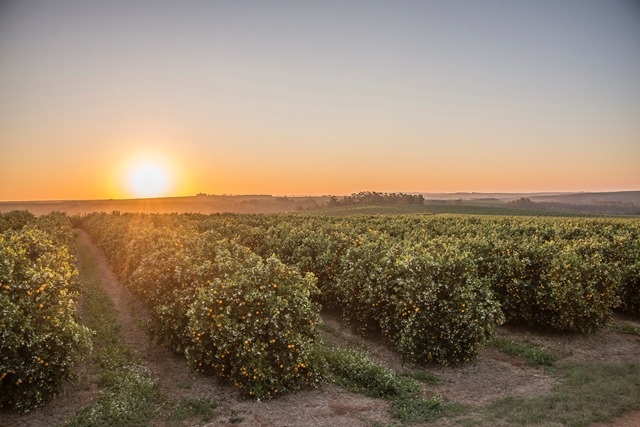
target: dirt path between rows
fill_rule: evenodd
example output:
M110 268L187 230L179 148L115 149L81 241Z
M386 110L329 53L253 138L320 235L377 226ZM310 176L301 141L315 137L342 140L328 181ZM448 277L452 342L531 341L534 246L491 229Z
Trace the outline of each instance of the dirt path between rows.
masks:
M241 399L235 389L219 384L214 378L193 372L182 357L177 356L155 343L141 326L145 314L119 282L109 266L105 256L84 231L79 231L77 244L88 249L87 254L95 259L103 285L117 308L118 318L125 343L150 370L164 399L175 401L188 398L208 399L219 404L218 416L207 424L195 421L189 425L209 426L234 425L245 427L302 427L321 426L353 427L391 424L387 402L351 393L337 387L327 385L318 389L306 390L265 402L255 402ZM485 348L476 362L458 368L431 368L427 370L439 379L438 386L424 386L426 398L437 393L450 401L476 406L507 396L533 396L547 393L557 382L555 378L538 369L527 366L521 359L509 356L490 348ZM40 410L24 416L0 413L0 427L28 427L53 426L70 418L77 410L90 404L99 392L96 378L91 377L89 365L80 365L78 380L65 386L63 393ZM323 336L338 345L359 349L365 352L374 360L396 371L405 371L413 367L403 365L396 353L380 340L369 340L356 335L335 315L324 313L325 326L321 328ZM600 336L587 336L570 343L578 359L582 356L580 344L584 341L584 353L593 352L592 341L605 339L595 358L615 359L618 351L625 360L629 356L626 339L604 334ZM640 412L634 412L607 424L601 424L596 427L623 427L640 426ZM568 345L550 336L545 344L551 347ZM440 419L433 425L444 426L451 425L448 419ZM630 357L637 359L637 351L632 351ZM518 334L512 331L502 331L503 334ZM83 314L81 305L79 312L81 319Z

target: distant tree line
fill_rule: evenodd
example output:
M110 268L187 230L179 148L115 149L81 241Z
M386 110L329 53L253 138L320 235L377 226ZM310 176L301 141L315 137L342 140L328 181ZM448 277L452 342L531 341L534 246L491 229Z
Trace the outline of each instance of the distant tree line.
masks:
M417 195L413 195L402 193L386 193L378 192L364 191L339 198L333 195L327 204L330 206L367 205L391 205L424 204L424 198L421 194Z

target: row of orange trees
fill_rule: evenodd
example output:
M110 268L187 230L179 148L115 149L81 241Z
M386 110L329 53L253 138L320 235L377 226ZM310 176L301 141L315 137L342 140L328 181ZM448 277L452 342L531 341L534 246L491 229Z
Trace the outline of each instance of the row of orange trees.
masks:
M147 305L152 331L156 337L174 351L185 355L190 364L197 370L214 374L241 389L246 395L261 399L299 388L303 384L313 384L320 380L319 364L315 360L316 325L319 320L319 305L310 298L318 292L313 274L303 274L272 256L261 257L247 247L223 236L215 229L197 232L188 217L171 215L93 214L83 219L83 226L103 249L120 280Z
M311 271L318 277L323 303L341 309L345 318L363 331L379 329L391 339L406 358L417 360L433 360L440 363L463 362L476 354L474 348L482 341L481 330L490 335L493 324L505 317L508 322L564 331L593 332L608 322L615 308L640 315L640 221L629 219L572 219L493 217L357 216L344 218L256 216L212 216L198 218L198 228L220 230L261 254L276 253L283 261L304 271Z
M94 214L83 218L84 225L105 251L124 283L148 305L155 334L177 352L184 353L195 368L224 377L254 397L268 397L319 380L322 364L312 352L320 305L342 311L343 317L362 333L383 333L406 359L420 362L459 363L471 360L502 321L565 331L592 332L606 324L615 308L640 314L640 221L634 220L513 218L487 217L364 216L340 218L283 216Z
M72 375L72 369L81 354L90 348L90 331L76 321L76 303L79 290L75 262L74 234L68 217L63 214L55 213L37 218L27 212L16 212L0 214L0 406L7 406L23 412L39 406L60 390L64 381Z
M615 308L640 315L640 222L636 219L583 219L449 216L358 216L343 218L306 217L214 216L199 219L201 229L216 228L234 236L259 253L276 252L289 264L298 266L305 271L313 271L319 278L319 286L329 302L351 299L344 275L357 269L348 259L354 252L360 261L373 257L369 264L377 267L367 269L372 280L380 276L380 261L387 255L397 260L404 259L398 254L390 255L389 248L411 257L425 251L452 261L461 258L467 263L464 277L483 279L499 302L508 321L532 326L583 332L590 332L604 325ZM379 279L383 286L393 288L394 281ZM379 247L365 250L372 242ZM365 280L357 288L363 289Z

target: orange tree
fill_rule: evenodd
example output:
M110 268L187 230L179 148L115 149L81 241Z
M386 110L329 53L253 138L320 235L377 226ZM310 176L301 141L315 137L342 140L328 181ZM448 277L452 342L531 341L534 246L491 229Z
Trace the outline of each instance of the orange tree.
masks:
M250 396L262 399L296 389L302 384L315 384L322 374L317 369L312 350L317 334L315 326L319 320L319 307L311 301L311 295L317 292L314 276L310 273L304 276L272 257L265 260L251 253L246 253L241 262L230 252L220 250L217 261L233 272L198 288L197 296L189 311L189 331L193 342L186 348L187 359L200 371L213 372L230 381Z
M7 405L23 413L41 405L58 392L64 380L70 377L73 365L90 346L90 331L78 323L76 317L76 299L78 294L77 273L71 248L67 244L72 241L73 235L67 218L58 213L26 224L22 229L0 233L0 405Z

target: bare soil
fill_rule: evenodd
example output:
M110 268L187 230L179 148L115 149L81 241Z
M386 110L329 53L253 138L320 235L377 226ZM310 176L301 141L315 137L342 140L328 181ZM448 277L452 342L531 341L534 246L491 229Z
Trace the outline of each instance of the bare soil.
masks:
M157 381L161 396L169 402L189 398L209 399L220 405L217 417L205 426L210 427L231 424L246 427L370 426L374 423L387 424L391 422L388 410L388 402L352 393L331 385L305 390L269 401L259 402L243 400L233 388L218 383L215 379L192 371L183 358L175 355L155 343L142 326L144 312L134 301L112 272L102 251L93 244L87 234L79 231L78 244L88 247L90 255L96 259L103 285L115 303L124 340L131 349L150 370ZM398 372L415 372L423 369L440 380L436 386L423 385L425 397L440 395L449 401L472 406L479 406L507 396L535 396L547 393L557 383L556 379L541 369L530 367L522 359L506 355L492 348L483 348L477 361L461 367L421 367L404 363L382 337L364 338L352 332L335 313L323 313L324 324L320 329L324 338L337 345L356 348L367 353L370 358ZM532 333L512 328L500 328L498 334L509 339L526 340L549 347L569 359L577 361L639 362L640 338L630 335L614 333L606 330L592 335L545 333ZM0 412L0 426L38 427L54 425L72 417L77 410L90 404L100 391L90 365L79 365L77 381L67 384L62 393L40 410L24 415ZM623 427L640 426L640 412L635 412L607 424L600 424L596 427ZM441 419L433 425L450 425L447 419ZM204 425L196 420L190 425ZM621 322L632 322L626 319L615 319ZM83 317L82 305L78 314Z
M533 396L546 393L557 383L555 379L541 370L527 366L522 359L509 356L490 348L481 349L479 360L464 366L452 367L433 366L427 368L408 363L403 363L398 353L392 350L388 343L382 338L364 338L351 332L350 328L342 322L335 313L324 313L323 318L325 325L321 329L323 336L341 346L356 348L366 353L373 360L397 372L406 372L427 371L439 380L439 384L435 386L425 387L425 396L439 395L450 401L467 405L479 405L508 396Z
M609 423L601 424L601 423L593 425L592 427L636 427L640 426L640 411L637 411L618 418Z

